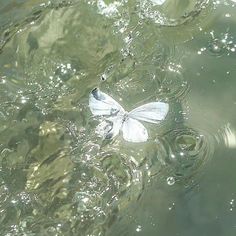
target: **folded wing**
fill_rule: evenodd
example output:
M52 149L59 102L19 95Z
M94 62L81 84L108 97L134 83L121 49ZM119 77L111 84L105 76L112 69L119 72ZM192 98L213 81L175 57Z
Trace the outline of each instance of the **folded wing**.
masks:
M97 88L94 88L90 94L89 99L89 107L93 115L98 116L109 116L118 114L119 112L124 113L124 110L121 105L108 95L102 92Z
M128 116L135 119L151 123L158 123L165 118L169 110L169 106L167 103L161 102L152 102L138 107L130 112L129 112Z
M146 128L138 121L134 119L128 117L123 123L122 127L123 137L126 141L133 142L143 142L147 141L148 137L148 134Z

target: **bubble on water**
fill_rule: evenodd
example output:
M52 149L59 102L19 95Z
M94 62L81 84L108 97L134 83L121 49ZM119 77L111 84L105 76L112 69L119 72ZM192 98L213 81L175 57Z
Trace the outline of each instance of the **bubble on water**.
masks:
M220 55L224 53L225 49L225 45L222 41L218 39L215 39L211 42L210 42L208 47L209 51L213 53L214 54Z
M171 186L175 184L175 178L171 176L167 178L167 184Z
M235 199L231 199L230 202L230 211L234 211L233 210L235 206Z
M175 207L175 203L173 201L173 204L172 202L168 208L169 212L170 211Z
M22 95L21 99L20 99L22 104L23 104L27 103L28 99L27 97L23 96Z
M228 32L220 34L219 36L215 36L215 32L211 30L210 34L212 39L211 40L208 44L208 49L213 55L217 56L221 56L225 54L229 55L231 53L235 52L236 48L236 46L234 42L235 41L233 36L231 36Z
M168 69L170 71L180 74L181 73L182 65L181 64L177 64L173 62L169 62Z
M141 232L142 230L142 226L140 225L138 225L136 229L136 232Z
M206 51L207 48L206 47L202 47L197 53L200 55L205 51Z

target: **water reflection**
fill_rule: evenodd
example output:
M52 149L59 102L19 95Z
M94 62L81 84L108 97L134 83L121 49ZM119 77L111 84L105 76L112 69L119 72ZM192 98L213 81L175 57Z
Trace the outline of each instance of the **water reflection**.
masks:
M178 26L192 21L197 17L199 17L199 14L207 8L209 4L209 1L207 0L185 1L185 2L177 0L173 1L171 1L167 0L162 3L164 4L157 4L156 1L145 0L140 2L140 16L144 19L151 19L157 24L161 26L169 26L167 27L174 26Z
M107 17L112 17L116 16L119 12L119 10L117 8L122 6L122 1L114 1L113 3L107 4L102 0L98 0L97 2L98 12L101 14L106 16Z
M194 77L195 85L187 72L197 70L193 55L206 56L209 52L211 60L223 56L234 56L235 42L230 29L219 33L211 29L213 9L211 1L100 1L58 1L51 3L37 0L39 5L18 20L4 26L0 38L1 59L0 92L1 105L0 110L0 199L1 225L0 234L5 235L37 234L44 235L94 235L105 235L108 230L120 222L119 214L132 207L144 210L140 214L125 218L125 225L132 228L132 233L145 234L148 227L160 227L160 223L154 220L164 218L168 212L180 214L179 222L181 222L182 206L188 206L190 212L196 212L188 201L196 186L195 176L203 171L212 157L216 146L213 136L217 139L219 147L223 144L232 150L236 147L234 123L225 123L217 134L209 131L211 124L200 117L204 114L208 118L213 114L212 123L217 120L215 113L223 103L221 99L217 100L216 108L206 105L208 96L202 96L203 101L200 106L198 97L201 92L200 77ZM109 141L101 141L93 131L97 123L91 117L88 106L88 94L96 85L113 94L129 109L151 101L162 100L168 102L171 108L169 117L161 126L150 127L150 140L142 145L130 144L119 138ZM204 40L197 43L197 50L192 50L185 42L196 37L199 32L205 34ZM166 211L157 211L152 215L144 209L158 205L164 205ZM229 197L227 203L230 211L234 212L234 196ZM125 227L119 227L119 231L112 231L120 235L126 235ZM205 68L210 68L209 58L202 58ZM178 198L181 189L187 189L182 195L183 202ZM233 14L227 10L226 19L233 19ZM234 72L231 68L229 73L225 72L230 78L234 76ZM163 186L155 185L158 181L163 181ZM191 120L192 116L198 121L197 125ZM145 204L143 208L139 208L140 201ZM157 197L153 197L154 190L158 192ZM207 94L211 95L211 91L207 86ZM150 191L150 200L145 194ZM160 234L166 233L168 226ZM188 67L186 61L193 65ZM136 223L128 225L132 220ZM204 76L208 78L212 81L211 76Z
M212 39L209 43L208 48L211 53L215 56L221 56L224 54L230 55L230 53L234 53L236 50L236 45L233 37L228 34L230 33L228 33L221 34L221 36L217 38L214 33L214 31L212 31L210 32Z
M228 124L227 124L219 130L217 134L216 133L216 138L218 142L218 143L222 143L222 139L224 143L227 147L231 148L235 148L236 146L236 132L235 130L229 122Z

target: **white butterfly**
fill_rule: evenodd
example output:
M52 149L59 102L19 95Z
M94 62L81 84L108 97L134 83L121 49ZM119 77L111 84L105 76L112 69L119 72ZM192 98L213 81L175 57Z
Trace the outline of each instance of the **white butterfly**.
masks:
M123 107L110 96L102 92L98 88L94 88L90 94L89 101L89 106L91 111L94 116L102 116L106 119L100 123L96 128L96 132L104 138L110 139L118 135L120 130L121 130L123 134L123 138L127 141L132 142L143 142L147 141L148 137L148 133L145 127L137 120L153 123L158 123L165 118L167 114L170 106L166 103L160 102L152 102L138 107L129 112L126 112Z
M164 4L166 0L151 0L152 3L156 5L160 5Z

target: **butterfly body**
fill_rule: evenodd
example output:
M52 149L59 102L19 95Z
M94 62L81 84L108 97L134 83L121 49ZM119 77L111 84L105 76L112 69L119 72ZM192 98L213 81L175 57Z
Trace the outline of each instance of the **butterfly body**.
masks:
M101 116L105 119L97 126L96 131L99 135L106 139L110 139L114 137L119 134L120 130L122 131L125 140L131 142L145 142L148 138L148 134L146 129L141 122L138 121L138 120L156 124L165 118L167 114L169 109L169 105L165 103L161 102L156 102L148 103L136 108L129 112L125 111L121 105L108 95L102 92L98 88L92 89L89 99L89 106L91 111L94 116Z

